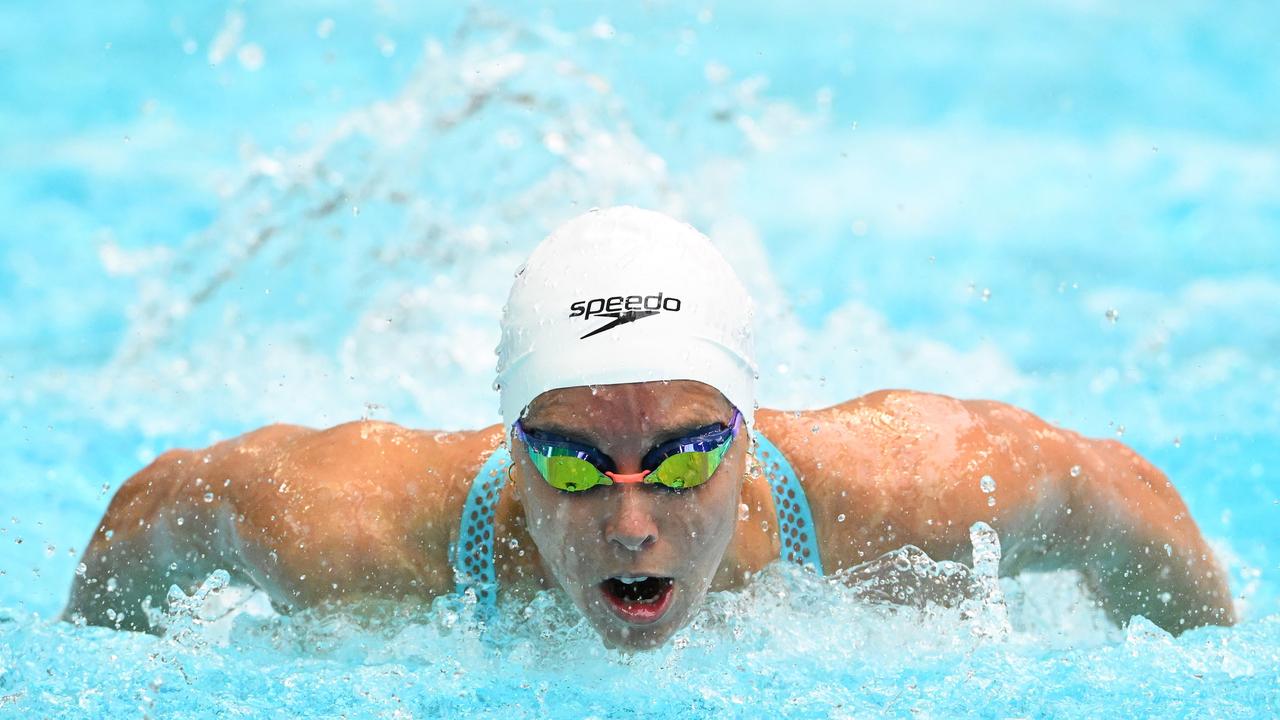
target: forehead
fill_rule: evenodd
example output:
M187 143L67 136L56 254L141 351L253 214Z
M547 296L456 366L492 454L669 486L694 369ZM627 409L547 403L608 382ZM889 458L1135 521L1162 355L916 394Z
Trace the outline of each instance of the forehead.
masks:
M729 422L733 407L718 390L701 382L686 380L672 380L622 384L572 387L543 392L531 403L522 422L529 427L593 440L624 435L653 439L676 431L693 429L717 422Z

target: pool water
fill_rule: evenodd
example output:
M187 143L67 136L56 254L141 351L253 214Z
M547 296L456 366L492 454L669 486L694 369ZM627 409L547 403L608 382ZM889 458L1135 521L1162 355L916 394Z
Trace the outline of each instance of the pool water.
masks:
M384 0L367 8L222 2L3 5L0 22L0 472L0 717L356 717L913 716L1271 716L1280 712L1280 123L1279 11L1270 3L1174 3L862 4L644 3L602 14L597 4L432 6ZM419 427L473 428L499 420L492 384L498 317L514 268L549 228L589 207L620 203L662 208L705 229L739 271L758 302L762 407L818 407L889 386L1011 401L1066 427L1127 442L1168 472L1229 571L1242 623L1170 636L1139 617L1124 630L1108 625L1069 572L999 580L975 571L981 601L963 608L893 608L865 602L857 587L774 566L745 593L712 597L694 623L661 650L628 657L602 649L592 630L553 595L511 608L487 625L463 599L370 609L370 615L276 616L260 597L217 582L173 605L164 638L55 623L86 541L114 491L128 475L171 446L199 447L275 420L321 426L367 416Z

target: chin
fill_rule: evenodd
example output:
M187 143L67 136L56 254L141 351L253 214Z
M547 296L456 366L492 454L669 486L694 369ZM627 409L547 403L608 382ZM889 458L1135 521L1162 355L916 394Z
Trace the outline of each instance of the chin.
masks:
M620 624L606 619L602 622L592 618L593 625L600 635L602 642L606 648L623 651L641 651L655 649L664 645L686 623L672 618L672 621L665 621L658 624L639 628Z

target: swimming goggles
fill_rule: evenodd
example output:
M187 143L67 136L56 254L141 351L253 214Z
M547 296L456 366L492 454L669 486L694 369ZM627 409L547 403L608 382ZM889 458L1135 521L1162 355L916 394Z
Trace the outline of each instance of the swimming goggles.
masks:
M728 427L717 424L699 428L690 436L665 442L650 450L643 459L641 473L618 474L612 459L597 449L551 433L526 431L519 419L512 426L528 450L531 461L545 480L554 488L568 492L582 492L600 485L639 483L659 484L671 489L692 488L705 483L717 469L737 432L740 414L736 408Z

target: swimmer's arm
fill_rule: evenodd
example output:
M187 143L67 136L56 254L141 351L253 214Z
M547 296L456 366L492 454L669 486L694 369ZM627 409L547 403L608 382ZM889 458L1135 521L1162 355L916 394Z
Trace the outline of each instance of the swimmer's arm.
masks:
M965 403L977 422L988 449L987 460L997 481L992 519L1006 548L1002 570L1072 568L1080 571L1110 617L1121 625L1139 613L1174 634L1207 624L1228 625L1236 621L1226 578L1177 491L1161 471L1119 441L1089 439L1054 427L1029 413L1000 403L971 401ZM989 498L969 481L965 486L971 503ZM1004 478L1015 478L1017 485L1008 488Z
M1125 622L1138 613L1174 634L1203 625L1230 625L1236 621L1226 576L1197 527L1181 497L1164 474L1125 445L1112 440L1079 440L1076 456L1080 475L1074 479L1072 503L1074 523L1068 525L1065 532L1078 544L1077 565L1111 617L1118 622Z
M185 474L183 451L168 452L124 482L92 536L74 580L64 618L99 625L137 631L152 631L143 605L163 611L168 588L174 583L189 591L194 576L209 572L224 564L210 557L209 548L196 540L207 538L211 518L192 510L180 495L188 484ZM185 532L174 532L178 524Z
M83 557L86 571L75 579L65 616L95 624L145 631L151 629L141 605L149 595L151 607L163 608L171 584L190 592L216 569L228 570L233 581L263 590L279 610L370 598L427 599L454 589L448 549L467 484L500 428L471 433L429 433L366 420L319 430L276 424L201 451L170 451L127 481L114 498Z
M128 480L117 491L82 556L83 571L76 572L64 618L80 619L90 624L140 631L154 631L143 608L145 604L163 612L169 587L176 584L188 593L216 569L226 569L234 579L259 585L237 539L237 513L229 487L248 481L255 471L236 456L246 446L262 451L306 430L290 426L273 426L202 451L168 451Z
M824 532L824 561L831 571L851 567L906 544L919 545L930 557L967 561L970 549L969 529L977 521L987 522L998 532L1002 548L1001 575L1013 575L1025 570L1074 569L1080 571L1108 614L1120 624L1139 613L1172 633L1207 624L1232 624L1234 615L1226 578L1175 489L1160 471L1120 442L1089 439L1051 425L1027 412L999 402L958 400L935 394L895 390L876 392L835 407L809 413L788 425L784 414L765 431L790 444L785 449L812 489L815 518Z

